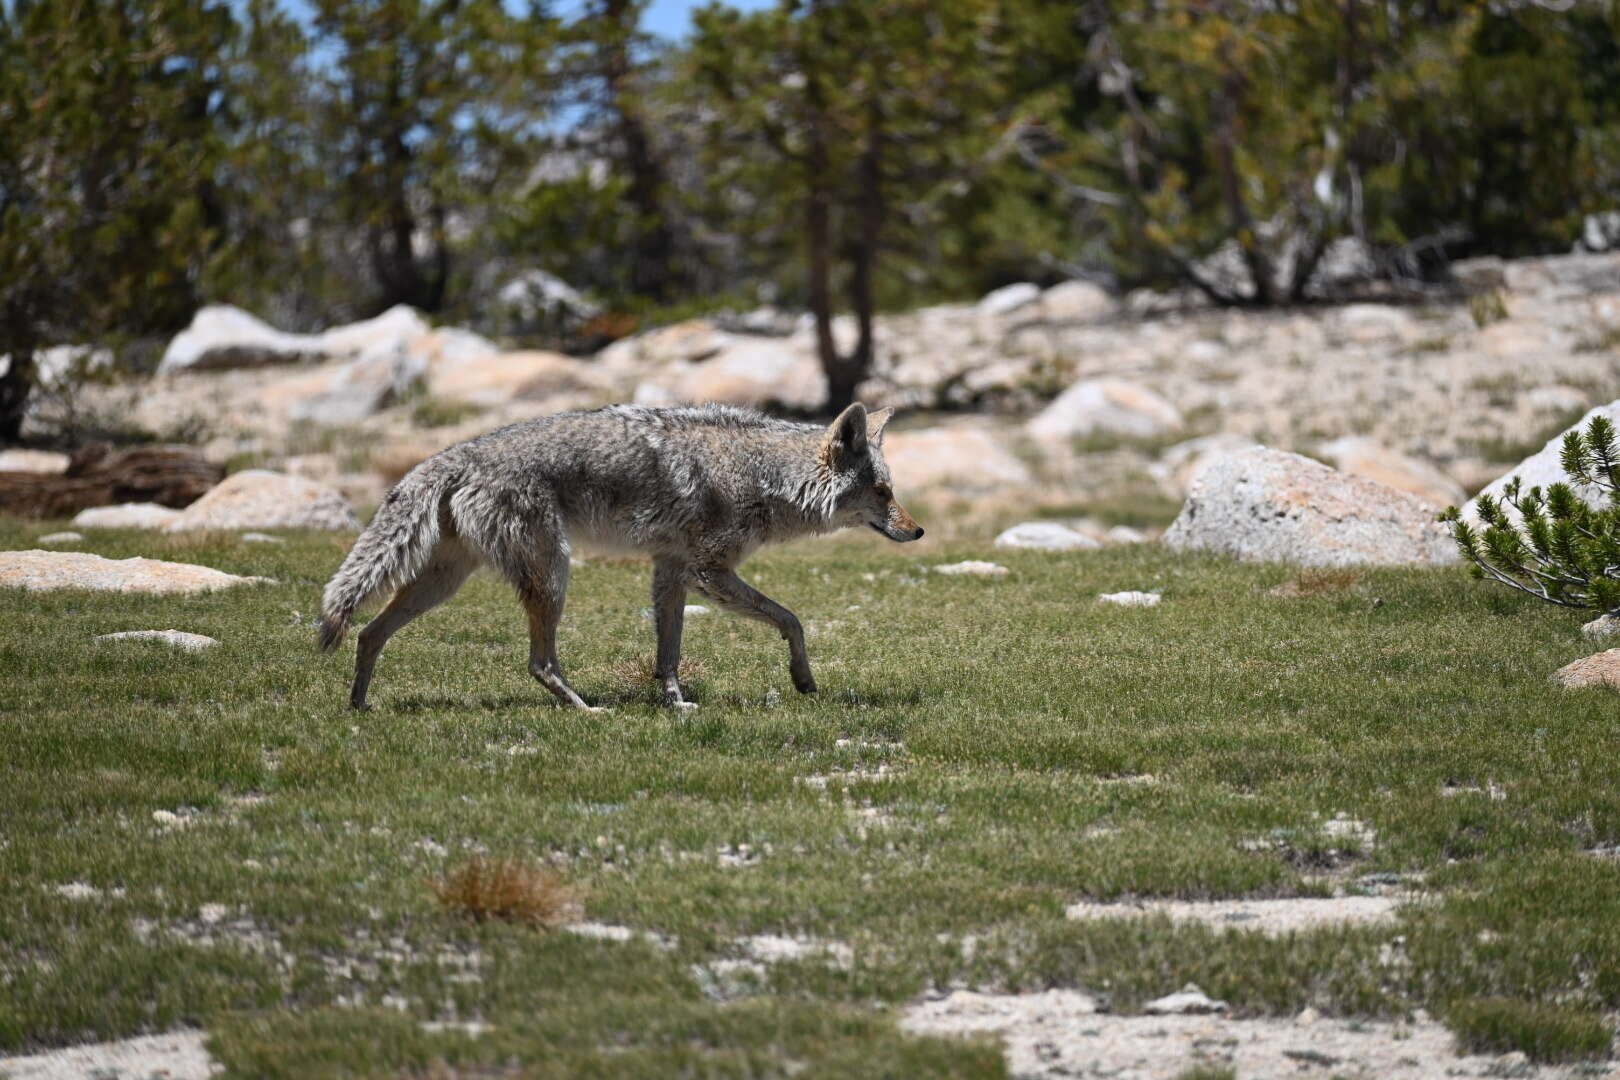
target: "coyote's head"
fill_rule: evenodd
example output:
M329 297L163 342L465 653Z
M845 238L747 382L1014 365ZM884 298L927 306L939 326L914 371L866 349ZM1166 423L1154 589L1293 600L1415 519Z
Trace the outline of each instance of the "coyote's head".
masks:
M846 408L829 427L823 437L820 449L821 463L832 477L837 494L832 520L835 527L868 526L898 543L922 538L924 531L895 499L890 483L890 473L882 454L883 432L893 413L890 407L869 414L863 404L855 403Z

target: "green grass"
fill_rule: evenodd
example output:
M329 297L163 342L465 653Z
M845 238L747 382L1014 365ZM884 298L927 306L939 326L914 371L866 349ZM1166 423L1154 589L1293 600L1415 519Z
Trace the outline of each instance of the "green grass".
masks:
M1574 616L1442 570L1368 570L1342 589L1274 596L1297 571L1174 556L1153 544L1070 555L993 551L984 542L901 548L855 534L760 554L744 575L804 619L822 694L795 695L776 635L719 613L688 620L694 714L657 709L632 675L652 652L646 566L608 561L575 570L561 654L575 688L613 713L583 717L559 710L526 673L524 620L506 588L486 574L393 640L379 667L367 714L345 709L352 646L328 657L313 651L314 608L349 538L292 534L285 546L97 531L83 547L107 556L170 557L279 581L191 599L0 591L0 1054L199 1024L232 1076L1002 1075L990 1043L903 1036L891 1011L930 987L1087 988L1124 1013L1192 981L1242 1015L1477 1016L1476 998L1551 1001L1582 1014L1620 1011L1620 862L1588 853L1620 840L1615 694L1553 689L1547 673L1589 651ZM1419 875L1430 898L1392 926L1324 929L1280 939L1145 918L1070 922L1063 907L1083 898L1320 895L1376 874ZM430 885L467 858L484 854L551 865L595 919L663 936L617 943L443 910ZM849 965L808 957L767 966L757 980L720 984L708 974L756 933L847 943ZM197 656L153 645L95 646L95 634L169 626L222 640ZM1538 1054L1554 1022L1457 1019L1459 1032ZM1001 580L928 575L925 564L988 556L1013 570ZM1117 610L1092 597L1125 588L1163 591L1159 609ZM1372 846L1331 840L1323 824L1342 812L1377 830ZM2 521L0 547L19 548L61 524ZM57 894L75 881L103 891L89 900ZM488 1024L481 1035L427 1025Z
M1604 1058L1608 1056L1613 1035L1603 1016L1590 1010L1580 1010L1539 1003L1502 998L1467 999L1453 1006L1447 1021L1457 1033L1459 1047L1471 1053L1503 1053L1518 1050L1532 1061L1544 1063Z

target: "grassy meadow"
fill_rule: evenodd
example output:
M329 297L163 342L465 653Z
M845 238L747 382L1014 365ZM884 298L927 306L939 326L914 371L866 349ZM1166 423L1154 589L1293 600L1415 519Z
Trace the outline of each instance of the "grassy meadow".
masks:
M743 575L803 618L821 694L792 692L783 642L767 628L716 612L687 619L690 714L657 708L648 677L653 644L645 563L594 561L575 570L560 646L571 683L607 715L565 713L526 672L526 626L506 587L487 573L395 638L382 657L365 714L345 708L354 641L331 657L315 653L312 612L350 537L289 533L284 545L106 530L75 549L200 563L277 582L186 598L0 591L0 1055L195 1025L209 1032L211 1053L234 1077L1004 1076L1003 1058L991 1041L909 1037L895 1025L897 1007L947 987L1091 990L1122 1014L1193 981L1242 1016L1406 1017L1421 1009L1452 1026L1462 1044L1552 1061L1603 1056L1620 1004L1620 698L1608 690L1558 691L1548 673L1591 651L1577 616L1468 579L1461 569L1319 573L1176 555L1152 545L1063 554L993 551L985 540L899 546L855 533L761 553ZM1339 926L1277 938L1150 918L1069 920L1064 907L1085 899L1326 896L1394 882L1422 896L1394 925ZM587 937L521 919L475 918L441 900L446 876L480 858L547 866L580 918L630 931ZM194 656L152 642L94 643L96 634L166 627L213 636L222 644ZM824 946L768 964L739 963L758 934ZM942 577L929 565L988 557L1012 570L1003 578ZM0 520L0 548L26 548L61 524ZM1098 592L1161 590L1157 609L1099 605ZM1328 826L1337 817L1366 825L1348 837Z

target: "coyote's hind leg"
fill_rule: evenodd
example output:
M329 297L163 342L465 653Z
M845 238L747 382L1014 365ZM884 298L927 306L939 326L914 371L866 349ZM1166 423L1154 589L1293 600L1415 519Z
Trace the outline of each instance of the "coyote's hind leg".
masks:
M389 639L411 621L452 597L479 564L478 558L453 539L441 542L422 571L411 581L400 587L388 605L362 629L358 636L355 676L351 692L350 705L356 709L365 708L368 691L377 659Z
M682 709L696 707L684 699L678 677L687 587L686 582L687 566L678 560L658 559L654 564L652 595L657 637L657 650L654 674L662 692L665 704Z
M530 635L529 672L565 705L591 712L606 711L588 705L564 679L556 647L556 631L562 615L569 576L569 561L566 548L558 542L551 551L537 554L532 572L516 583L519 598L528 616Z

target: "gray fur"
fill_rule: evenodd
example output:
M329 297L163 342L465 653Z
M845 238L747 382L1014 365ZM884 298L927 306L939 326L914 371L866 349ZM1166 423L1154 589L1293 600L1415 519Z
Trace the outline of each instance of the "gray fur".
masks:
M555 646L573 546L644 553L654 560L654 606L659 644L655 673L670 704L684 705L676 674L686 589L697 589L728 610L772 624L789 643L794 686L807 693L815 689L798 619L738 578L734 567L761 545L864 523L898 542L919 538L923 532L893 498L880 445L889 410L871 416L857 403L826 428L765 417L753 411L723 406L656 408L620 405L518 423L449 448L418 465L391 491L324 591L319 642L324 649L334 649L362 604L391 587L398 590L387 608L362 631L351 703L363 707L375 660L389 636L412 619L449 598L478 564L490 564L513 585L530 618L532 674L567 705L587 707L563 678Z

